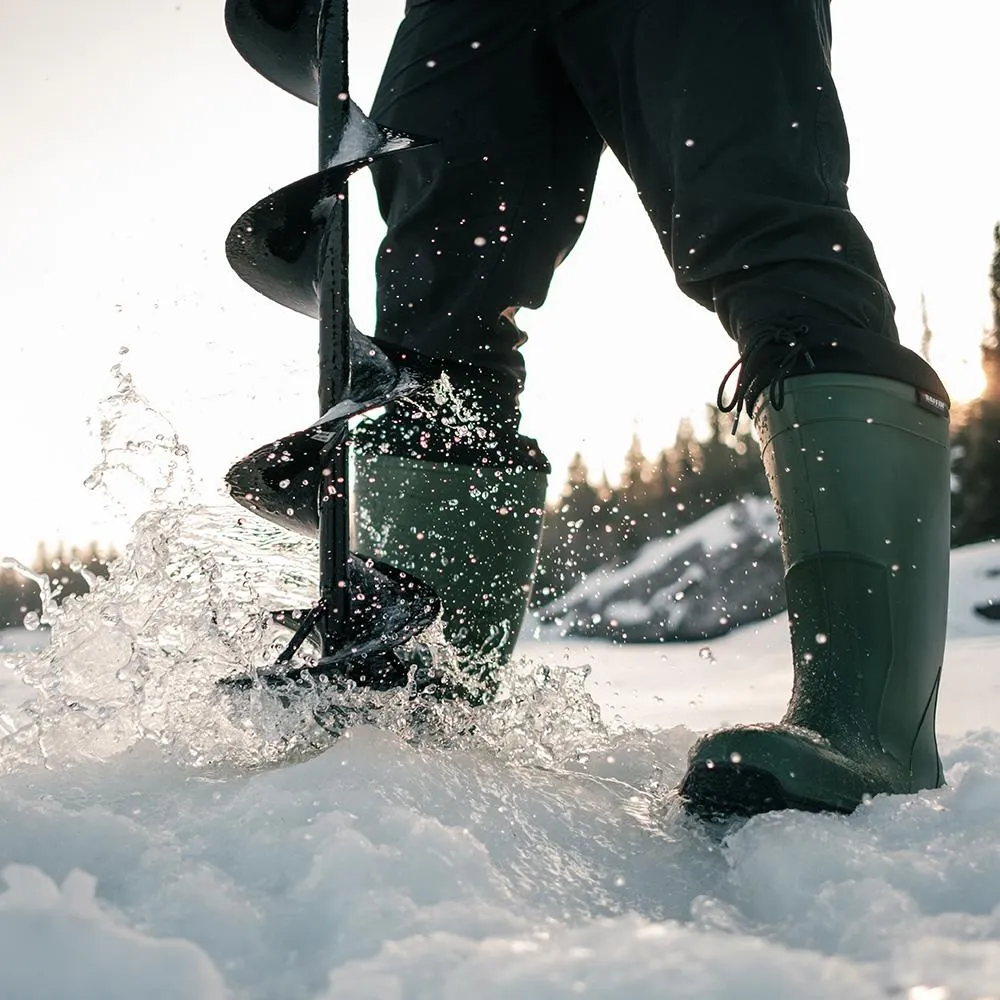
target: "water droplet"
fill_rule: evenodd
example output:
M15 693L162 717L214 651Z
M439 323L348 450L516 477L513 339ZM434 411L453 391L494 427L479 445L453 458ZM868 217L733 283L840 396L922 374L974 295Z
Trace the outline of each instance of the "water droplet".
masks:
M828 640L828 636L822 632L818 632L815 637L815 641L820 645L826 644Z
M26 614L23 619L23 625L26 630L31 631L36 631L41 625L40 616L37 612L31 611Z
M734 764L738 764L742 762L742 755L734 750L729 756L730 762Z

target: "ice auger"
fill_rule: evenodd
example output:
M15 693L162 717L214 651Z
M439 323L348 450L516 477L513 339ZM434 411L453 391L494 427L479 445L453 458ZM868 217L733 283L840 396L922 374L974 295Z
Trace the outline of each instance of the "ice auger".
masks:
M400 662L392 652L428 626L438 615L441 603L431 589L414 576L388 564L361 559L349 549L348 419L418 390L429 378L401 351L391 356L357 331L350 318L348 296L348 177L374 160L428 144L428 140L387 129L367 118L348 96L347 0L227 0L225 13L228 35L244 59L267 79L300 99L317 105L319 121L319 171L276 191L245 212L231 228L226 245L227 258L237 274L259 293L319 321L319 419L309 427L262 446L235 464L225 477L233 498L250 510L282 526L319 538L320 577L318 601L313 608L282 621L294 623L294 635L266 680L298 679L307 674L351 679L374 686L390 686L400 674ZM318 658L307 666L289 666L307 638L318 647ZM251 684L252 678L238 678L235 684Z

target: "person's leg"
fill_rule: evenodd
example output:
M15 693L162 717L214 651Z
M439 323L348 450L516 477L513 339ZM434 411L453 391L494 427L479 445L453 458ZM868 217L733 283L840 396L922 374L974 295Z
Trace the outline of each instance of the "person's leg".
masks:
M846 132L829 63L830 29L827 0L700 0L579 0L563 17L558 33L568 70L586 106L636 184L683 291L717 313L728 332L744 350L758 333L781 322L793 329L803 321L865 330L897 340L891 302L868 237L848 207L846 189L849 155Z
M548 463L534 442L518 434L517 396L523 384L522 335L513 321L517 308L541 305L557 262L572 248L587 210L602 142L568 85L536 19L538 4L526 2L483 3L472 0L425 0L412 5L397 34L371 114L383 125L440 139L437 146L378 161L373 167L379 201L388 229L377 260L377 340L415 352L441 369L449 382L436 397L402 402L354 434L357 549L423 577L443 599L445 634L460 653L466 673L461 692L472 699L490 696L497 663L508 657L527 608L544 505Z
M735 727L705 736L693 749L680 793L693 809L707 815L732 812L746 814L787 807L850 812L868 796L937 787L943 779L935 739L935 709L944 650L948 587L950 517L948 420L931 405L921 406L913 387L895 379L833 372L790 377L780 411L767 399L756 418L765 467L778 512L795 679L791 700L781 724Z
M830 24L827 0L578 0L559 21L559 46L584 104L633 178L684 292L715 311L741 351L742 368L734 403L757 411L763 454L779 516L795 673L794 695L782 724L726 730L696 744L680 793L698 811L750 813L785 806L850 810L868 793L909 791L941 782L934 733L934 709L942 657L947 597L949 480L946 391L928 365L898 344L892 305L869 241L847 205L848 143L829 65Z
M603 143L564 76L544 30L544 4L527 0L485 3L480 0L426 0L413 4L397 34L370 114L381 124L439 139L433 147L378 161L371 167L387 231L377 259L377 338L436 357L488 369L503 380L522 383L524 370L519 348L523 338L511 319L517 308L536 308L544 302L556 263L570 251L582 228Z

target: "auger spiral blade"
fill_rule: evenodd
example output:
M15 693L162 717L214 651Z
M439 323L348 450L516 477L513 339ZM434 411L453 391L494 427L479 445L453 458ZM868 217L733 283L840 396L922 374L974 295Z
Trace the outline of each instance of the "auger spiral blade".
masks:
M314 319L319 319L319 290L317 286L317 262L331 217L342 203L348 179L356 171L385 156L429 145L431 140L389 130L377 125L352 104L339 149L351 149L350 157L336 160L325 169L279 189L247 210L232 227L226 242L226 257L237 275L258 292L276 302Z
M433 381L434 374L417 367L404 351L396 351L391 358L371 340L355 330L351 335L352 375L350 393L308 427L291 433L259 447L233 465L226 474L226 483L233 499L254 513L273 523L311 538L318 537L320 493L326 461L332 450L347 441L349 419L398 399L420 393Z
M225 679L222 683L240 688L258 683L283 684L319 674L332 682L351 681L377 688L406 683L406 667L393 651L429 626L441 611L438 597L424 583L396 567L359 557L349 551L348 419L418 390L432 379L405 351L379 347L358 332L351 321L348 302L348 177L378 159L427 145L431 140L387 129L370 120L348 97L346 0L226 0L226 26L235 47L254 69L289 93L318 106L320 125L319 171L270 194L245 212L231 228L226 244L227 259L238 275L257 291L276 302L319 321L320 417L314 424L262 446L232 466L225 479L234 498L255 513L286 528L318 538L320 550L319 601L310 611L275 614L275 621L295 630L293 638L271 669L257 675ZM292 666L294 656L307 641L319 653L314 663Z
M318 103L319 69L317 54L317 28L322 0L228 0L225 9L225 21L228 34L234 46L247 63L269 81L295 96L314 105Z

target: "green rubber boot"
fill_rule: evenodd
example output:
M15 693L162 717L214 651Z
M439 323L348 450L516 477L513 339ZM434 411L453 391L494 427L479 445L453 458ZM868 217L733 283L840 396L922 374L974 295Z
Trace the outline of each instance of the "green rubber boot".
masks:
M355 502L355 550L415 574L434 589L442 601L444 636L457 652L463 676L450 692L475 703L490 699L495 690L498 669L508 660L527 610L538 552L547 480L546 471L518 466L494 467L430 461L356 449L353 495Z
M794 691L782 723L731 728L706 736L693 747L680 793L689 809L705 816L746 815L782 808L851 812L868 796L938 787L943 779L935 738L935 709L945 641L950 541L950 466L947 410L903 382L858 374L809 374L787 379L782 409L765 402L756 418L766 470L778 514L794 664Z

